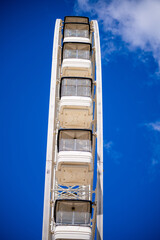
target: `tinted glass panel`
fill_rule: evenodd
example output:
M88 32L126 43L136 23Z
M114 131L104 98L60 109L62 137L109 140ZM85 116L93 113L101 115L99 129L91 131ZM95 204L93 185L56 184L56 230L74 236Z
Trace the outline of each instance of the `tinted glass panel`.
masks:
M61 97L66 96L78 96L91 97L91 80L87 79L81 79L77 78L73 79L65 78L67 79L63 79L61 85Z
M60 131L59 136L59 151L82 151L91 152L91 133L90 131L78 130L66 130L64 131Z
M65 49L63 53L63 59L74 58L81 59L85 59L90 60L90 51L86 50L77 50L79 49L75 50L71 50Z
M88 30L84 30L72 29L65 29L64 33L64 37L80 37L89 38L89 31Z
M56 223L59 224L64 225L62 224L73 225L86 225L90 224L90 216L91 218L90 209L90 204L89 202L77 201L58 201L56 207Z
M91 142L90 140L86 140L72 139L60 139L59 142L59 151L82 151L91 152Z

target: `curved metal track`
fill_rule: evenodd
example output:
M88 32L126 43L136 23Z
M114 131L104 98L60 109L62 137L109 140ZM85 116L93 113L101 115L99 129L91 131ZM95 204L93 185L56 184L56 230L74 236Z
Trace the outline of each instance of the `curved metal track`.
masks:
M61 24L62 20L61 19L57 19L56 21L54 35L53 49L52 62L51 82L50 91L49 115L48 123L48 127L47 148L46 162L45 183L45 190L44 199L43 220L43 228L42 239L45 240L49 240L51 239L50 226L50 203L51 199L50 197L52 181L51 176L52 178L52 173L54 158L54 154L55 137L54 132L56 128L56 120L55 122L56 116L55 118L56 112L56 104L55 106L56 98L56 84L59 73L58 70L58 61L59 56L58 56L61 34L60 29L61 31Z
M98 24L96 20L93 21L93 22L95 51L96 72L96 95L97 103L96 101L97 107L97 240L102 240L103 238L103 120L102 99L102 83L101 62L100 41Z

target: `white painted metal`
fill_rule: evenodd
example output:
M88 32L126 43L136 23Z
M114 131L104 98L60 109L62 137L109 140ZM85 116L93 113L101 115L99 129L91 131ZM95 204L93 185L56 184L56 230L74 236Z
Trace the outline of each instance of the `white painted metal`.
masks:
M92 232L91 234L91 229L90 227L74 226L57 226L55 229L55 240L62 239L70 240L72 239L76 240L76 239L80 240L78 239L84 240L82 239L87 240L91 240L92 234L91 236Z
M65 106L75 106L77 108L88 108L89 110L89 114L92 114L92 99L90 97L86 97L72 96L64 96L66 97L62 97L60 103L60 110L61 112L61 108Z
M76 199L91 200L92 192L90 189L90 186L88 185L84 186L86 185L80 186L82 185L74 185L66 187L67 186L63 187L62 185L55 184L55 186L53 190L55 194L55 199Z
M96 91L92 91L92 98L87 98L90 100L79 101L77 96L74 100L70 101L72 97L62 97L60 103L59 100L60 72L61 66L61 56L60 52L61 46L61 26L62 20L58 19L55 26L53 50L50 98L47 147L46 167L45 186L44 207L43 220L43 233L42 238L43 240L68 239L83 239L90 240L94 237L96 222L96 214L97 216L97 240L103 240L103 136L102 103L102 90L101 67L101 59L99 33L98 24L96 20L91 22L94 39L93 53L92 60L78 59L64 59L62 63L62 76L86 77L90 78L92 72L93 82L94 82ZM93 115L93 111L90 111L93 105L92 101L94 98L94 120L90 118L88 122L92 122L93 138L92 149L92 153L80 152L77 155L76 151L68 152L64 153L63 151L57 153L57 137L58 129L61 125L59 124L60 118L60 113L65 107L69 108L68 115L72 114L72 110L79 111L77 116L81 117L81 109L85 108L89 111L89 115ZM92 220L92 235L90 227L74 226L56 226L54 222L54 204L56 199L77 199L92 200L93 188L93 174L95 150L96 140L97 136L97 185L94 212L94 216ZM68 180L63 182L63 176L70 178L75 181ZM87 176L84 175L84 166L88 172L87 171ZM95 69L96 64L96 81L94 81ZM63 174L63 170L67 171L67 175ZM82 128L78 125L73 127L76 128ZM70 170L74 176L70 177ZM85 178L85 183L83 183L83 178ZM73 38L69 37L73 40L70 42L74 42ZM72 108L74 104L75 109ZM74 121L70 121L74 124Z
M84 59L68 58L69 59L64 59L62 63L62 71L64 71L64 68L87 68L90 73L91 71L90 72L91 66L91 61L89 60Z
M92 165L92 154L90 152L76 151L62 151L58 153L58 157L57 161L58 159L57 165L60 165L62 163L66 164L71 162L77 164L75 163L79 164L80 163L84 165L85 164L87 164L88 165L90 170L92 170L93 166Z
M101 62L100 41L98 24L96 20L93 21L93 22L95 51L96 71L96 85L97 113L97 240L103 240L103 120L102 101L102 83L101 66Z
M76 43L78 42L83 43L81 42L86 43L91 43L91 40L89 38L75 37L65 37L63 41L64 42L76 42Z
M51 183L52 169L54 148L54 140L55 120L55 106L56 88L56 84L58 72L57 64L58 62L58 47L60 40L60 29L62 20L58 19L56 21L54 35L53 51L52 60L51 84L50 89L50 97L49 112L48 127L47 148L46 162L45 183L44 206L43 213L43 228L42 239L45 240L49 240L51 239L50 226L50 201Z

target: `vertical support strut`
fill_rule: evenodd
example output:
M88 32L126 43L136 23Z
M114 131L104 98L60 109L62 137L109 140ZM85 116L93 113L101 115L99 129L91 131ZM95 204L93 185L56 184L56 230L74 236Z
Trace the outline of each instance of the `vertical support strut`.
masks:
M54 149L54 140L55 120L55 104L56 90L57 70L58 47L60 39L60 29L62 20L61 19L57 19L56 21L54 33L53 53L52 58L52 65L51 80L50 93L49 114L48 127L47 148L46 161L45 182L44 206L43 213L43 228L42 239L45 240L49 240L51 239L50 226L50 205L51 185L52 171L54 159L54 153L53 155Z
M97 107L97 240L103 240L103 122L102 97L102 83L101 66L101 62L100 41L98 24L96 20L93 21L94 35L95 52L96 68L96 87Z

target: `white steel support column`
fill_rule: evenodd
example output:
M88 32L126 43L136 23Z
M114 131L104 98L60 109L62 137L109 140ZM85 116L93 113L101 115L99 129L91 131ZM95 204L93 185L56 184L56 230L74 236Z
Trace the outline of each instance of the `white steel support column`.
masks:
M58 50L59 46L60 38L60 29L62 20L58 19L56 21L54 35L53 51L52 60L52 68L51 77L50 94L49 113L48 128L47 147L46 162L45 183L44 205L43 214L43 228L42 239L45 240L49 240L51 239L50 226L50 208L51 184L52 172L54 157L54 153L53 155L54 149L54 131L56 126L55 125L55 103L56 91L57 71Z
M97 108L97 240L103 240L103 120L102 101L102 85L101 64L101 59L100 44L99 31L98 24L96 20L93 21L94 37L95 56L96 66L96 88Z

